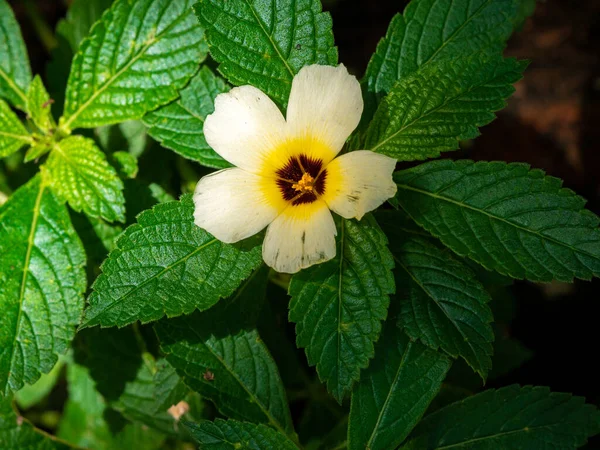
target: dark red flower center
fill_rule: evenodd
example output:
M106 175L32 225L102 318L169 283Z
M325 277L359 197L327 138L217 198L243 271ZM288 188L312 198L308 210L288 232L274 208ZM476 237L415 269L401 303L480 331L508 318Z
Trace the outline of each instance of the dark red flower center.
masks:
M319 159L314 159L302 154L297 157L291 157L288 161L285 166L280 169L276 172L278 177L277 184L285 200L290 201L295 205L311 203L317 200L319 195L324 194L327 174L326 169L323 169L323 162Z

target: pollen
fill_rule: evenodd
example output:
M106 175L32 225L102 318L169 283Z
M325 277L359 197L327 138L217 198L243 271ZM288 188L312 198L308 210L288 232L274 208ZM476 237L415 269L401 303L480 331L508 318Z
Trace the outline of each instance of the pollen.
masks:
M310 174L305 172L300 180L292 185L292 188L301 193L312 193L314 189L314 184L315 180Z

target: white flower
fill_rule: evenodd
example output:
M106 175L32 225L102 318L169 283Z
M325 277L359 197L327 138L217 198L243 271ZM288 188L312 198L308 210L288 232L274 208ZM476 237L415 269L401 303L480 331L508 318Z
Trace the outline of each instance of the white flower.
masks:
M341 65L337 67L312 65L301 69L293 80L286 119L271 99L257 88L250 86L237 87L225 94L218 95L215 101L215 112L206 118L204 132L207 142L222 157L237 167L218 171L202 178L195 189L195 223L223 242L233 243L254 235L268 226L262 250L264 261L279 272L294 273L301 269L333 258L336 253L336 229L330 209L344 218L360 218L395 194L396 186L391 176L395 166L395 159L365 150L351 152L336 158L346 140L359 123L364 108L359 82Z

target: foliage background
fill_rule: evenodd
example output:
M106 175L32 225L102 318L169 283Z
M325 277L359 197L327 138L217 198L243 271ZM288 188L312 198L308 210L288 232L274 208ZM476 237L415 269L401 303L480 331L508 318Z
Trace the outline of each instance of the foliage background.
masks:
M498 160L526 162L564 180L566 185L588 200L588 209L600 215L600 43L600 3L596 0L565 1L549 0L539 4L535 14L509 42L505 55L533 61L505 110L500 112L497 120L483 129L482 136L461 150L444 156L455 159ZM548 386L555 392L569 392L585 397L589 403L600 405L600 373L597 368L597 356L600 279L591 282L577 281L571 285L556 283L541 285L517 281L513 288L516 299L515 318L508 332L533 352L532 358L521 367L507 375L493 380L485 387L494 388L514 383ZM384 35L390 20L395 13L402 11L407 1L389 0L323 0L323 6L333 17L333 29L341 60L354 74L361 75L380 38ZM21 27L29 52L33 73L44 74L50 56L29 14L30 8L36 8L52 30L65 13L68 0L10 0ZM201 175L197 166L185 163L172 152L166 152L172 170L152 170L152 153L145 153L140 160L140 177L169 186L172 194L178 197L182 180L178 174L187 172L186 179L198 179ZM20 171L18 177L11 177L10 161L0 161L1 168L9 176L4 181L12 191L29 179L37 167L30 164L31 174ZM600 445L600 437L590 440L589 449Z

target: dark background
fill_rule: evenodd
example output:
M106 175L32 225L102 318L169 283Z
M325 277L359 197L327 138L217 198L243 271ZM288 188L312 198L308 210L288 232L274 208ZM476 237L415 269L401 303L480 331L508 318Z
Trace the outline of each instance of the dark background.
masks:
M497 120L482 129L482 135L459 152L449 153L446 157L526 162L564 180L565 184L587 199L591 210L600 214L600 0L548 0L538 4L535 14L509 42L506 55L531 60L531 64L505 110L500 113ZM550 386L551 390L571 392L586 397L589 402L600 405L599 343L600 339L600 279L590 282L578 281L573 285L557 283L541 285L518 281L513 289L516 299L516 316L509 332L533 352L533 357L520 368L508 375L489 383L487 387L497 387L512 383ZM402 11L407 1L389 0L324 0L324 9L331 12L341 61L357 76L362 76L370 57L393 15ZM26 41L34 73L44 74L49 55L33 26L27 11L28 6L35 5L51 29L65 13L67 0L17 0L12 2ZM588 448L600 448L600 438L595 438Z

